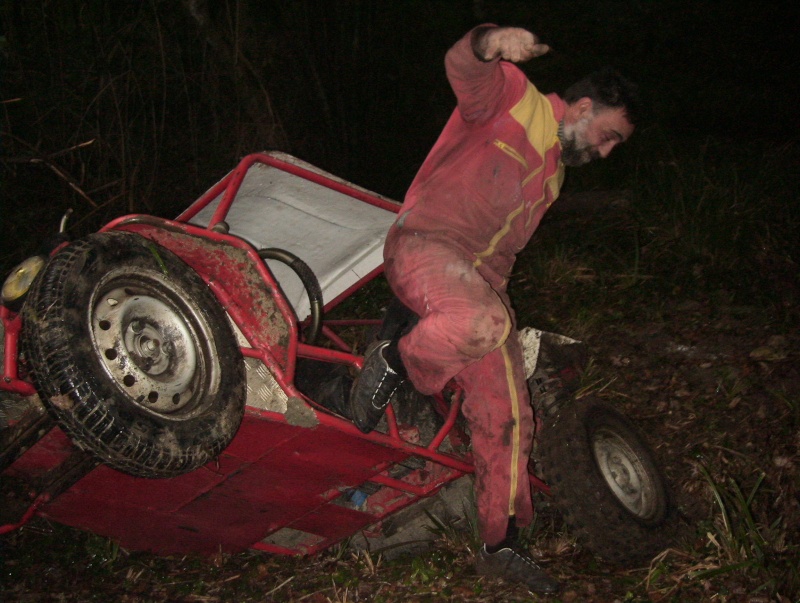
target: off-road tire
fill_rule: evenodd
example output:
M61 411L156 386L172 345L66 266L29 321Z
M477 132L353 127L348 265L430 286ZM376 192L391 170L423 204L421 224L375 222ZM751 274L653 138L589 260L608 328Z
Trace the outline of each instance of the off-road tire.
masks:
M609 562L626 565L646 563L668 546L674 530L675 516L666 482L650 448L630 421L610 406L591 397L569 402L556 414L548 418L540 435L538 453L544 477L551 488L554 504L579 540L591 551Z
M222 308L199 275L173 253L136 234L111 232L95 234L69 245L54 256L36 280L23 308L23 342L38 390L59 423L79 448L90 451L111 467L134 476L153 478L172 477L191 471L214 459L232 440L243 418L246 391L244 364L235 336Z

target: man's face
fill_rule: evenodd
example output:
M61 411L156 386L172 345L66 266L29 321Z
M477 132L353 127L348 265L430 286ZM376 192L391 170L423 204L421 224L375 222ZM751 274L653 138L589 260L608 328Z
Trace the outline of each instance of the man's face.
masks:
M565 119L563 131L561 161L568 166L578 166L583 165L593 160L607 157L616 145L627 140L634 131L634 127L627 119L624 109L620 108L604 108L594 111L590 104L587 110L577 113L573 122Z

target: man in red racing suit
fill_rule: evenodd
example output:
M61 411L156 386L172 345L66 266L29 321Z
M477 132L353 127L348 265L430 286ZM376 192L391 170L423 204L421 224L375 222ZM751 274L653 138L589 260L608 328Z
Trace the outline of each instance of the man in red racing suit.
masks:
M635 87L613 70L604 70L572 86L563 97L541 94L513 62L523 62L550 50L527 30L486 25L472 30L448 51L445 61L447 76L457 98L457 107L412 183L399 216L389 232L384 249L386 277L399 300L419 316L419 323L398 341L381 341L369 350L351 396L351 414L357 426L366 433L375 428L396 388L407 378L421 394L434 394L454 378L464 390L463 411L469 425L475 465L475 484L480 534L485 544L476 562L479 573L522 583L534 592L556 592L560 585L514 545L515 530L531 523L533 512L527 466L534 433L534 419L523 369L522 350L506 288L516 254L525 246L550 205L557 199L566 165L579 165L607 154L634 132Z

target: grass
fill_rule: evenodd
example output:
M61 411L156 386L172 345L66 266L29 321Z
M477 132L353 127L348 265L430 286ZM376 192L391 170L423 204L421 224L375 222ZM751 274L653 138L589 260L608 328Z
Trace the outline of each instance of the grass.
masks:
M765 473L758 475L749 491L745 492L737 481L730 477L720 480L701 462L695 466L706 482L707 492L714 502L714 514L699 527L705 528L705 534L701 534L704 545L692 552L668 550L654 561L647 578L648 585L665 597L677 592L682 584L708 584L715 581L717 590L722 593L727 592L729 583L743 580L750 585L747 590L751 597L783 593L788 596L800 588L800 576L796 564L798 545L788 543L786 528L780 517L766 523L760 520L755 509L757 495L770 497L764 490ZM673 583L668 586L655 586L663 582Z

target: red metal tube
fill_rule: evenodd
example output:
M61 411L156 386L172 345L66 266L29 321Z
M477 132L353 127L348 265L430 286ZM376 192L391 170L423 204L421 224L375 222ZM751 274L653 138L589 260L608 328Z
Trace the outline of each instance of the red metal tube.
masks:
M29 522L35 515L39 507L50 501L50 494L42 494L36 498L23 515L19 522L12 524L7 524L0 526L0 535L2 535L17 530Z
M36 391L33 385L25 381L20 380L18 374L18 343L22 325L21 315L14 313L4 306L0 306L0 317L3 321L4 331L4 357L3 362L2 389L25 396L34 395Z

